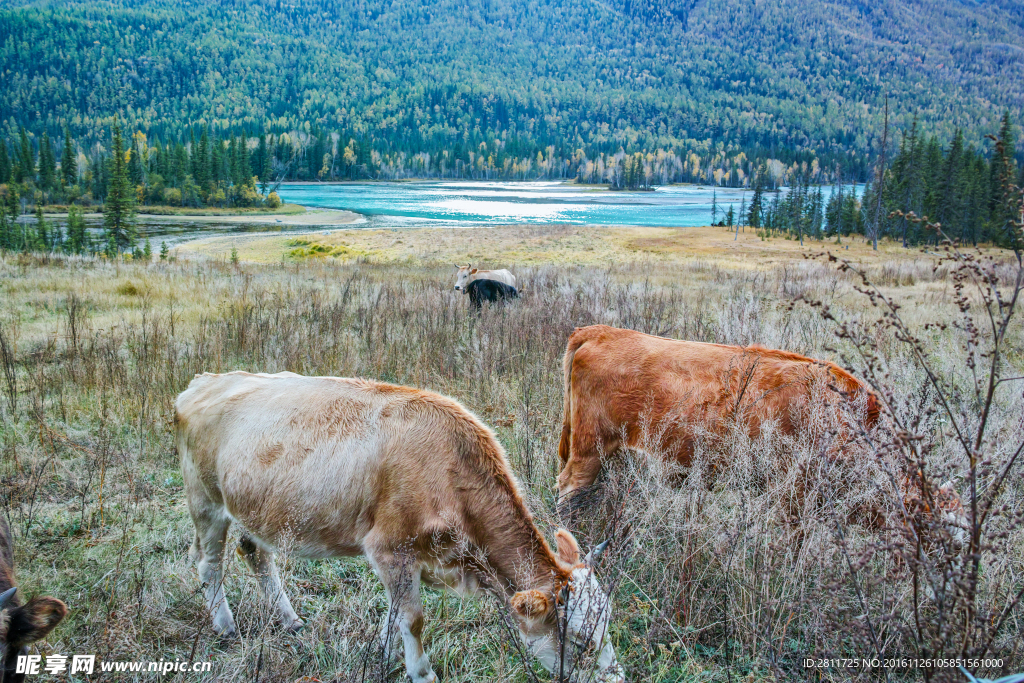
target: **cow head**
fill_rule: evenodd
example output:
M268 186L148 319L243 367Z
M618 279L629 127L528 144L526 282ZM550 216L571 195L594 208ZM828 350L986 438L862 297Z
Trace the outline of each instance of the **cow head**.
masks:
M607 542L597 547L581 561L579 547L573 536L563 528L556 533L559 560L569 574L569 582L555 592L548 593L538 590L519 591L512 596L511 605L518 622L520 633L529 650L550 673L567 675L576 668L582 655L589 652L596 654L596 677L586 679L602 683L624 683L625 679L622 667L618 663L608 632L611 610L610 598L603 590L594 575L592 566ZM564 624L565 641L564 647L559 643L560 622ZM569 680L578 680L578 674Z
M36 597L23 606L18 606L14 598L17 589L12 587L0 594L0 683L19 683L25 679L25 675L15 673L18 656L27 653L29 644L45 637L59 624L66 614L67 609L63 602L51 597Z
M469 281L470 276L477 273L479 269L473 269L470 264L463 266L455 265L457 272L457 276L454 288L457 291L465 291Z

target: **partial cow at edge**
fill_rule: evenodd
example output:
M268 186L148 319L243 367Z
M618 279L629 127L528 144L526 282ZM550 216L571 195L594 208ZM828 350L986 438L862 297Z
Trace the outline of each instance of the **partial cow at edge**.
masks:
M466 292L469 284L476 280L492 280L503 283L513 288L517 286L515 277L511 272L506 269L494 270L481 270L473 268L470 263L465 266L455 265L456 270L457 268L456 281L454 287L455 291L461 291Z
M21 605L15 588L13 545L10 529L4 519L0 516L0 683L19 683L25 680L25 673L16 673L17 656L27 654L29 645L44 638L63 620L67 613L66 605L56 598L45 596L32 598L27 604Z
M597 683L620 683L625 680L608 636L611 603L569 531L557 531L557 554L534 523L503 451L492 431L455 400L433 393L368 380L238 372L197 376L176 400L176 439L188 505L197 532L191 553L196 560L215 630L226 637L237 632L223 587L223 560L228 527L234 521L244 527L239 552L257 574L264 597L286 629L302 626L282 587L273 556L280 548L310 558L366 555L384 586L403 642L407 673L414 683L437 681L420 641L423 624L420 583L471 593L487 590L507 599L526 647L550 671L557 670L560 656L567 656L569 670L578 650L594 654ZM568 614L564 645L559 641L558 603ZM386 619L381 639L386 645L392 637Z
M833 363L814 360L797 354L754 346L744 347L674 340L602 325L577 328L569 338L563 362L564 380L564 411L559 453L563 466L557 484L560 501L593 484L601 471L602 461L623 448L652 452L688 468L693 456L698 432L724 435L737 422L754 438L766 421L775 421L782 432L790 435L798 428L794 415L810 400L815 383L824 383L834 388L833 396L838 400L863 401L863 421L872 428L880 417L878 400L863 382Z

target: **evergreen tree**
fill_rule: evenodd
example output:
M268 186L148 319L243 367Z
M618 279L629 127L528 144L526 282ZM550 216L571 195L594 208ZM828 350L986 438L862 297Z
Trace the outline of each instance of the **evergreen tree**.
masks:
M16 178L16 182L24 182L30 180L34 180L35 174L35 158L24 126L20 126L20 149L18 163L20 170L19 177Z
M152 262L152 250L151 243L148 237L145 242L142 254L144 260L147 264Z
M841 182L833 188L826 206L825 213L825 218L826 234L832 234L839 235L841 231L841 216L844 192L844 188Z
M714 190L711 210L712 214L712 220L711 222L713 226L716 225L718 209L717 204L717 190Z
M814 196L813 210L810 231L815 239L821 239L824 217L824 206L822 189L819 185Z
M44 191L48 191L54 188L56 181L56 160L50 142L48 134L44 131L40 144L39 157L39 184Z
M9 182L11 180L12 166L6 143L0 138L0 184Z
M61 174L63 182L65 186L71 186L77 184L78 180L77 155L75 151L69 129L65 127L64 136L64 142L61 163Z
M81 208L73 204L68 208L67 231L67 249L69 253L77 254L81 254L88 250L89 246L89 238Z
M143 161L137 138L133 137L132 144L128 162L128 175L129 181L133 189L138 186L144 184L144 176Z
M939 180L939 201L935 218L947 231L952 237L956 232L956 221L962 199L963 184L962 170L964 159L963 131L958 128L955 133L953 140L942 164Z
M166 241L162 241L161 243L160 256L161 261L168 261L169 251Z
M126 159L126 152L120 126L115 119L113 130L113 140L110 164L110 185L104 206L104 225L106 232L108 255L113 256L134 247L136 239L135 214L135 193L130 184Z
M1015 147L1015 135L1008 110L1002 119L996 147L990 166L989 197L989 205L993 239L1003 243L1010 220L1017 218L1013 205L1013 198L1010 193L1010 185L1016 180L1016 171L1014 167Z
M0 251L14 250L14 236L13 231L7 217L6 202L0 201Z
M754 194L749 208L746 223L755 229L761 228L762 223L764 209L763 204L764 183L763 174L759 168L755 177L754 190Z
M248 147L248 139L244 131L241 137L238 151L239 157L237 162L239 169L239 173L242 180L242 185L253 187L253 174Z
M265 134L260 137L257 153L258 164L257 166L259 179L261 184L262 194L266 195L271 178L271 151L268 146L267 141L268 136Z
M52 248L51 238L48 229L44 216L42 203L37 203L35 215L36 219L36 232L32 245L34 250L47 251Z
M199 186L200 192L205 193L209 192L211 180L209 145L209 139L206 129L204 128L197 148L193 146L192 158L193 176L197 185Z

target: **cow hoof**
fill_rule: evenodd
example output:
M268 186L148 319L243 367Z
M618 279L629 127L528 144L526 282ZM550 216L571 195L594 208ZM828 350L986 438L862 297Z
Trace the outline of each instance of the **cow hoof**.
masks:
M216 635L223 640L235 640L237 637L237 630L233 621L227 625L217 624L216 621L213 625L213 630Z
M224 641L228 642L236 640L238 636L236 628L233 626L223 631L215 629L215 631L220 639Z
M284 631L288 633L296 633L300 631L304 626L303 620L297 618L290 623L283 625Z

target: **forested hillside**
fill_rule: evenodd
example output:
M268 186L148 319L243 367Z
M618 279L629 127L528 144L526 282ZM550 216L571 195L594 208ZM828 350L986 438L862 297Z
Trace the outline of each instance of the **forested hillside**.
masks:
M221 139L246 132L252 142L268 131L293 151L280 171L294 178L432 175L521 178L574 176L607 181L609 154L645 152L657 181L698 180L749 184L752 160L807 164L816 180L868 177L884 94L889 93L895 129L908 128L912 117L945 144L963 127L968 146L995 130L1005 109L1018 121L1024 108L1024 8L1012 0L961 3L953 0L865 3L856 0L757 2L750 0L545 0L365 0L343 3L332 0L189 2L146 0L135 2L13 2L0 12L0 113L10 141L24 124L35 149L44 130L56 141L68 129L88 159L95 144L108 145L115 113L130 132L142 131L150 141L185 143L205 131Z

